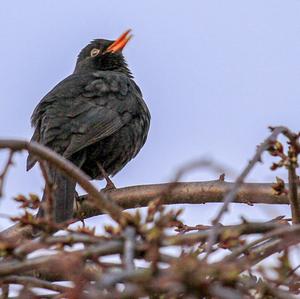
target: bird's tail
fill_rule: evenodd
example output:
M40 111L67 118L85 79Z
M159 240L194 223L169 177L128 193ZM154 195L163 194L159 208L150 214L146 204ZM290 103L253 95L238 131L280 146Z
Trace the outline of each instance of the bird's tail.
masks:
M52 194L53 202L53 220L57 223L63 222L68 220L72 218L73 214L73 209L75 193L75 189L76 183L71 179L60 172L59 170L49 166L48 170L48 174L53 184L53 190ZM44 191L42 200L42 204L38 212L37 217L43 217L45 213L44 209L45 207L45 201L47 197Z

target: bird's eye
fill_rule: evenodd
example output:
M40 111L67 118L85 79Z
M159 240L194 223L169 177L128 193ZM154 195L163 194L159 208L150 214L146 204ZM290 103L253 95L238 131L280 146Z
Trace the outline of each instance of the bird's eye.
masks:
M100 49L94 48L93 48L90 53L90 56L93 57L97 56L100 52Z

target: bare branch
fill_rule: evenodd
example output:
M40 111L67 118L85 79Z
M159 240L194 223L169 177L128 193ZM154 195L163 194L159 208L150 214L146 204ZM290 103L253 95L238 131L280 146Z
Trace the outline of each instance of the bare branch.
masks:
M35 156L42 160L46 160L52 164L78 183L89 195L93 203L97 208L107 212L116 222L126 223L126 220L123 215L121 210L113 201L109 200L106 194L99 191L89 182L88 176L73 164L69 161L64 158L48 148L39 144L35 142L30 142L19 140L8 140L0 139L0 149L10 149L13 151L17 151L26 150Z
M42 298L83 298L87 299L106 298L214 298L218 299L263 298L296 298L300 293L300 274L293 262L293 252L300 244L300 217L298 179L296 171L299 167L297 159L300 152L299 135L283 127L277 127L261 146L235 183L224 182L224 175L215 181L205 182L181 183L177 182L185 171L199 167L215 167L211 163L203 160L182 168L175 176L176 183L128 187L97 194L89 186L88 178L75 168L69 168L69 162L46 151L35 144L17 141L0 141L0 148L13 144L12 151L26 149L38 157L46 183L46 194L51 187L43 162L52 163L86 187L89 194L78 198L73 212L74 218L82 219L107 212L118 222L104 227L105 232L101 234L97 233L95 228L66 226L74 222L67 222L60 225L54 223L49 217L37 219L27 208L37 208L33 198L19 197L25 215L12 218L20 223L0 234L0 288L2 288L2 298L9 298L9 284L19 284L24 287L19 294L19 298L41 298L35 292L34 288L41 288L49 292ZM240 224L223 226L220 221L232 202L252 205L257 204L291 204L292 219L280 216L263 223L250 222L243 217ZM281 159L272 164L271 169L287 168L289 172L288 187L280 177L275 184L264 184L244 183L245 178L260 158L265 149L269 151L270 155ZM168 209L163 205L208 203L217 202L224 204L211 225L196 224L188 225L181 220L182 209ZM277 140L277 134L282 134L288 139L289 153L285 152L285 146ZM123 209L147 207L144 215L138 210L122 214ZM32 228L36 228L45 233L33 239ZM277 262L272 265L260 262L271 256ZM70 283L69 287L50 283L57 281L66 281ZM122 258L122 262L108 262L107 259ZM56 230L62 230L62 234L52 235ZM51 197L47 208L51 213ZM139 262L143 263L143 268L135 267ZM120 214L122 219L118 221Z
M133 208L146 207L151 201L160 197L165 190L170 188L169 196L164 199L163 204L169 205L176 204L194 204L217 203L222 203L224 195L233 188L234 183L226 182L218 180L213 181L199 182L183 182L164 184L134 186L130 187L120 188L115 190L111 190L107 192L112 200L124 209L129 209ZM273 188L273 183L245 183L240 186L237 192L233 202L247 204L289 204L289 200L286 194L277 195ZM77 214L77 218L81 217L86 218L93 216L100 215L100 211L91 207L85 196L81 196L79 199L79 210L74 214Z
M164 204L168 205L177 204L194 204L215 203L217 202L222 203L224 195L233 187L234 183L225 182L218 180L213 181L201 182L159 184L155 185L145 185L128 187L107 191L110 198L123 209L127 209L145 207L153 200L161 196L165 190L170 189L170 194L164 200ZM289 204L288 196L284 193L277 195L273 188L271 183L244 183L239 189L233 202L238 203L265 204ZM98 209L89 201L86 195L78 198L78 208L74 207L74 218L81 219L103 214L103 211ZM10 237L19 240L32 238L32 230L30 226L21 226L17 224L0 233L0 235L6 238Z

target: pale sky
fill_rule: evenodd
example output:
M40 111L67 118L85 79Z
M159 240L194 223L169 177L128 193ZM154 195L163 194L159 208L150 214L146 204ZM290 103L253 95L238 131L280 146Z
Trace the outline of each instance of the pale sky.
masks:
M61 80L72 72L78 52L93 38L117 38L125 29L132 28L134 37L124 52L130 67L143 93L152 115L151 127L147 143L138 156L123 169L114 179L116 186L121 186L168 181L176 170L185 163L205 157L213 159L231 169L236 174L245 166L253 154L257 145L269 134L267 127L271 125L285 125L294 130L300 130L300 59L300 1L296 0L248 0L206 1L200 0L178 1L172 0L156 1L44 0L9 1L2 0L0 11L0 35L1 39L0 56L0 108L0 138L12 137L26 139L31 138L30 116L35 106L43 96ZM11 199L15 194L41 193L43 185L38 168L26 174L25 167L26 154L18 154L15 160L15 167L10 171L5 189L4 199L0 203L0 213L12 214L17 211ZM249 207L235 205L227 221L236 220L242 215L254 219L287 214L288 207ZM208 223L220 205L212 204L194 207L186 206L186 219L188 223ZM249 181L273 181L275 176L284 172L275 173L268 171L269 162L255 169ZM207 170L200 170L186 176L185 180L204 180L215 179L219 175ZM8 225L7 221L0 219L0 229ZM0 167L4 161L4 154L0 152Z

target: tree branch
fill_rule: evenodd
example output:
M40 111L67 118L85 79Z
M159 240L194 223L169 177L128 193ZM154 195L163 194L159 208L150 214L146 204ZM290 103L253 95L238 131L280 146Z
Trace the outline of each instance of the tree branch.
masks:
M82 171L70 162L50 149L35 142L31 142L19 140L8 140L0 139L0 149L9 149L13 151L17 151L26 150L39 159L45 160L53 165L59 169L64 173L74 180L90 195L90 200L94 203L97 208L107 212L116 222L122 223L126 223L126 220L123 215L121 209L102 192L99 192L89 181L89 177Z
M107 192L112 200L118 204L121 208L126 209L145 207L153 200L161 196L167 190L171 189L169 193L164 198L162 204L168 205L177 204L194 204L217 203L222 203L224 196L235 184L218 180L213 181L197 182L184 182L135 186L122 188L111 190ZM235 197L233 202L238 203L251 204L289 204L289 200L286 194L277 195L273 189L271 183L243 183L239 189ZM79 208L74 214L75 218L87 218L93 216L100 215L101 211L93 208L87 200L87 195L79 197Z
M111 199L123 209L127 209L145 207L153 200L161 196L165 191L170 189L168 196L164 196L164 200L163 204L167 205L178 204L194 204L217 203L222 203L224 195L231 189L234 183L215 180L216 181L196 182L187 182L146 185L128 187L107 191ZM239 189L233 202L235 203L254 204L289 204L289 197L284 193L277 195L270 183L244 183ZM79 219L84 219L103 214L103 211L94 206L88 199L87 194L78 198L78 204L74 208L74 218ZM0 233L0 237L11 238L22 242L22 239L28 239L32 238L32 230L30 226L23 226L17 224ZM297 195L300 196L300 190Z

